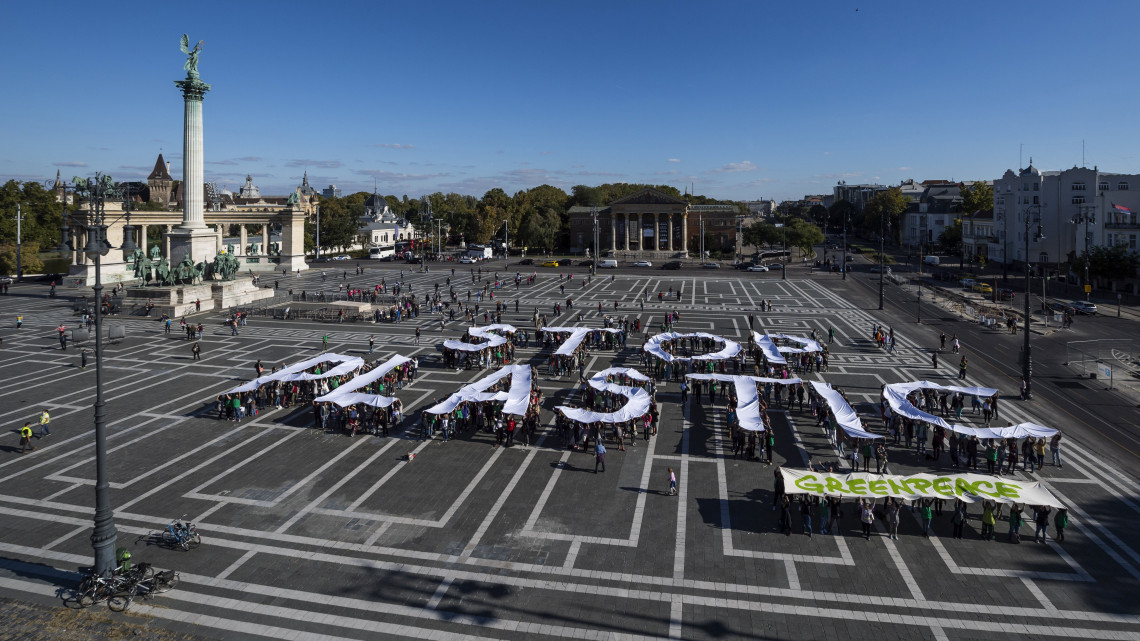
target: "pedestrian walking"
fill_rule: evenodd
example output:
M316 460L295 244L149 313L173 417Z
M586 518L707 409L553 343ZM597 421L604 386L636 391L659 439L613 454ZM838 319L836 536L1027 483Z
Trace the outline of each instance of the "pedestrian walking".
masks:
M80 353L81 361L81 369L85 369L87 365L87 360L88 350L85 348L83 348Z
M595 468L594 473L597 474L600 466L602 472L605 473L605 460L606 450L599 437L595 446Z
M374 349L375 342L375 338L374 335L370 335L369 340L369 353L373 353Z
M192 360L201 360L200 355L201 351L200 344L196 341L192 347Z
M23 454L29 449L34 450L35 446L31 445L32 430L30 421L28 420L20 430L20 438L21 454Z
M16 318L16 326L18 330L22 327L23 322L23 318L22 315L17 315Z
M940 332L940 346L939 350L941 351L945 349L946 341L946 335L944 332Z
M966 380L967 364L967 359L964 355L961 359L959 366L959 372L958 379Z
M42 409L39 421L40 425L40 431L38 437L42 439L44 437L50 435L50 431L49 427L50 423L50 416L47 409Z
M677 481L675 473L672 467L668 469L669 475L668 483L669 483L667 494L671 496L677 495Z

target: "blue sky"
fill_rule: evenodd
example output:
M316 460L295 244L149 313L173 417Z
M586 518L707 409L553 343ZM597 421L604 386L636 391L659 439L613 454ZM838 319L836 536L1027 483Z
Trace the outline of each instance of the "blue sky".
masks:
M78 3L15 3L7 7L0 32L0 79L7 95L0 102L0 179L31 180L106 172L121 180L144 178L160 149L181 177L182 102L174 81L184 75L178 41L183 32L206 43L198 69L213 88L204 102L206 177L234 189L251 173L264 194L281 194L298 184L304 170L318 189L332 182L345 190L417 195L442 190L478 195L495 186L512 192L545 183L561 187L619 181L695 185L695 192L724 199L789 198L830 191L836 181L896 183L903 179L992 179L1018 164L1020 147L1042 169L1061 169L1085 162L1109 171L1140 173L1134 28L1140 15L1140 2L930 3L926 2L356 2L114 3L114 9Z

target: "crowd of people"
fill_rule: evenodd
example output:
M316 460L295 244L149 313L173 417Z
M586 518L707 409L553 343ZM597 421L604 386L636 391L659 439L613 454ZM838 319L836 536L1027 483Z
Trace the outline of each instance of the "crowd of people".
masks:
M505 401L496 399L480 400L461 399L446 411L431 411L434 407L427 407L421 411L421 430L419 435L421 439L434 439L438 437L442 443L457 437L481 432L495 435L495 446L511 447L517 441L529 446L535 442L541 423L540 407L543 397L534 367L529 365L531 385L528 394L525 411L520 415L505 411ZM483 390L486 395L493 396L512 388L514 376L505 376ZM445 404L447 400L440 398L434 403L435 407Z

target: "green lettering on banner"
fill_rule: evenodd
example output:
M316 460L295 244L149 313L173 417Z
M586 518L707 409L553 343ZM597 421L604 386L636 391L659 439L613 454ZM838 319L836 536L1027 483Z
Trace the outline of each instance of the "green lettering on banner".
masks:
M883 480L872 480L868 482L868 490L872 493L881 496L885 496L887 493L886 485L888 484Z
M889 478L886 480L890 487L892 494L911 494L908 487L905 482L905 480L896 481L895 479Z
M862 479L853 479L848 482L848 486L852 494L861 495L866 494L865 489L866 481Z
M925 494L927 489L932 485L931 481L924 479L911 479L907 482L914 488L916 494Z
M841 494L846 493L846 488L842 482L835 478L831 477L825 477L826 492L831 493L837 493Z
M954 492L951 486L951 479L946 477L939 477L934 480L933 485L933 490L937 493L949 497L954 497Z
M1000 497L1016 499L1020 497L1019 493L1020 487L1011 483L997 482L995 486L997 494Z
M796 479L795 486L803 490L814 493L822 493L823 486L816 482L817 477L811 474L807 474Z
M958 477L955 481L955 495L960 496L963 494L974 494L970 485L964 478Z
M997 494L979 489L982 485L992 488L993 484L988 481L984 480L980 480L973 484L972 488L974 494L979 495L983 495L993 497L997 496Z

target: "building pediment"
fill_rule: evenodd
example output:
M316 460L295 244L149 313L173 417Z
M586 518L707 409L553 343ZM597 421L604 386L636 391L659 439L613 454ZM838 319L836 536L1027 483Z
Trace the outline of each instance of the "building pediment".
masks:
M685 201L652 188L647 188L611 202L609 205L687 205Z

